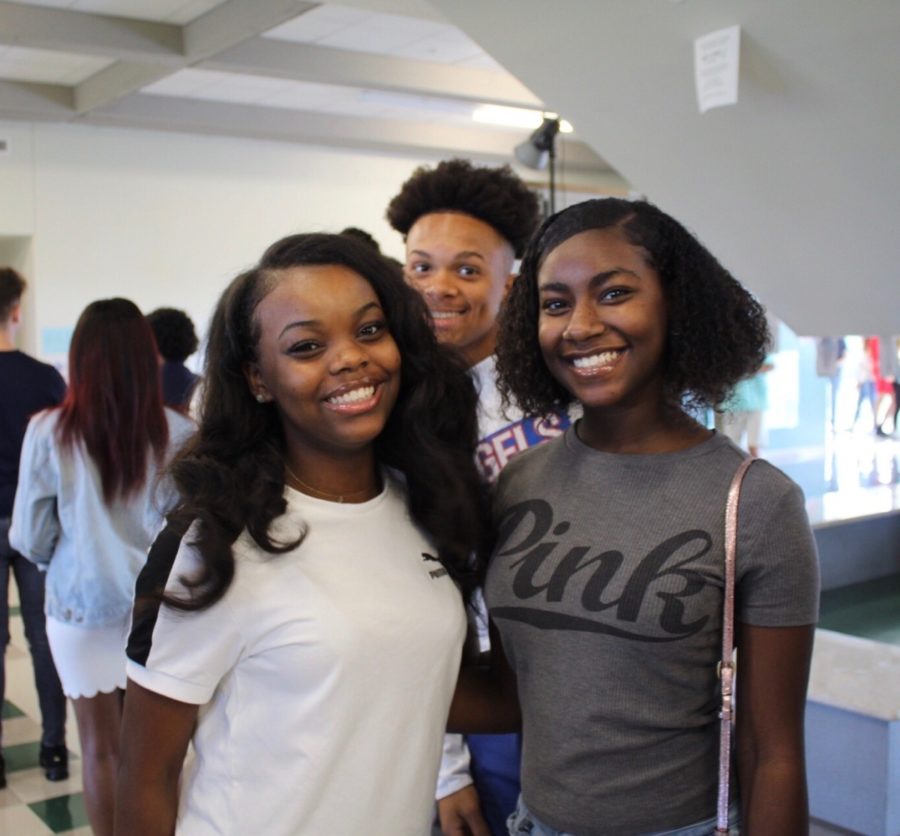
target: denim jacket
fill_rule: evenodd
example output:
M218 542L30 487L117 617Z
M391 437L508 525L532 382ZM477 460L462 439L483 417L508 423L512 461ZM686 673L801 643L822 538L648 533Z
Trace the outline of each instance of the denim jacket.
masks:
M171 486L159 479L159 468L151 455L144 487L124 500L118 498L109 506L105 503L99 471L82 443L76 442L69 450L61 450L56 437L58 410L37 414L28 425L22 448L19 479L14 504L9 539L12 547L47 572L45 606L47 615L74 626L98 627L126 618L131 611L135 579L146 559L148 549L162 521L162 514L174 495ZM166 408L170 439L166 462L195 428L190 419Z

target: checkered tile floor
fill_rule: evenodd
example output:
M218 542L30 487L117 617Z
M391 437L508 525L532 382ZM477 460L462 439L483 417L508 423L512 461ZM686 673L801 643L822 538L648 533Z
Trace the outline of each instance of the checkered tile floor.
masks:
M67 726L67 741L70 751L70 778L61 782L48 782L38 764L40 733L40 717L29 655L17 607L13 606L10 622L11 642L6 651L6 699L2 707L2 743L7 772L7 788L0 790L0 833L12 836L46 836L50 834L69 834L73 836L91 836L83 801L76 725L70 704ZM11 586L11 605L16 604L14 582Z

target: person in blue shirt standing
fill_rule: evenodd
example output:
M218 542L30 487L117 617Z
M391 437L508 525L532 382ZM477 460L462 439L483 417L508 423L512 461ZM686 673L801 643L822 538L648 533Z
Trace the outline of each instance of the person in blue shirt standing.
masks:
M69 352L69 388L61 404L31 418L22 441L21 467L9 532L10 545L47 573L45 604L47 637L64 693L72 700L81 746L81 768L86 812L95 836L111 836L126 662L125 651L135 582L166 507L165 483L159 479L170 457L195 427L187 417L163 406L154 339L143 314L133 302L119 298L93 301L82 313L74 329Z

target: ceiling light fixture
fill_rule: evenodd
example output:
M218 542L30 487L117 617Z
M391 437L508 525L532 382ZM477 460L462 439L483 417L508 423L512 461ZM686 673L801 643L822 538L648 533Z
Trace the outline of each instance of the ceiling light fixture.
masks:
M484 124L490 124L505 127L513 127L529 129L535 129L540 127L545 117L557 118L557 115L529 109L495 105L480 105L473 110L472 117L474 121ZM565 120L560 120L560 132L565 133L571 133L573 129L571 124Z

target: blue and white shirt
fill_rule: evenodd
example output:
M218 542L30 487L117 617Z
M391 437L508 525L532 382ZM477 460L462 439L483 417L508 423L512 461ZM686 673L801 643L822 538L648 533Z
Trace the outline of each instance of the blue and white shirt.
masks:
M9 535L10 545L47 572L45 607L48 616L75 626L100 627L126 618L131 611L135 580L146 559L147 551L160 525L170 491L158 484L159 468L151 455L144 487L124 500L118 498L110 506L105 503L99 470L81 442L63 452L57 440L58 410L38 414L30 422L23 442L19 477ZM166 461L194 430L193 422L173 410L165 409L170 438Z

